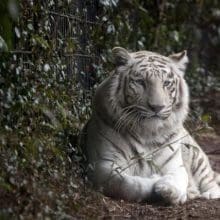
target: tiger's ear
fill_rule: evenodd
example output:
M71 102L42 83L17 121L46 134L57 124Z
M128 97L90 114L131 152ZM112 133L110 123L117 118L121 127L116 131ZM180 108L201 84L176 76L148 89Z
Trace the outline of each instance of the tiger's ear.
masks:
M125 49L121 47L114 47L112 50L113 59L115 64L118 66L127 64L131 58L128 51Z
M183 52L182 50L182 52L170 55L169 58L178 66L179 70L181 70L183 73L186 69L187 65L189 61L188 59L187 52L185 49Z

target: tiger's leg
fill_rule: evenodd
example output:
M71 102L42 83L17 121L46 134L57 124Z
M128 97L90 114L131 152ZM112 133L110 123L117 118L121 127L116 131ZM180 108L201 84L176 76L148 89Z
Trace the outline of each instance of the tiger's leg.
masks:
M189 186L188 193L189 194L193 196L191 196L192 198L199 197L204 197L209 199L212 198L220 198L220 187L218 183L216 174L212 169L207 156L199 146L194 140L193 138L189 136L184 142L183 153L186 167L187 165L188 167L188 172L190 172L191 180L193 186L196 186L197 190L199 191L199 195L194 195L190 192L191 188ZM194 189L196 188L194 187L192 188Z
M202 197L204 197L208 199L220 198L220 187L218 183L217 182L216 174L212 169L209 162L208 158L202 150L203 149L197 148L198 149L196 152L195 148L192 154L193 157L191 167L192 176L196 183L199 191L200 191Z
M154 184L157 182L160 177L157 174L149 178L137 176L133 176L122 172L114 166L111 162L103 160L103 161L97 163L94 168L93 172L91 173L93 182L97 188L101 190L105 195L113 197L119 199L123 199L128 201L132 201L139 202L149 200L152 194Z
M181 155L181 151L179 148L176 153L176 157L163 167L163 171L164 175L155 185L154 190L157 194L161 195L164 199L166 201L173 204L180 203L184 203L187 199L188 174L183 164L183 163Z

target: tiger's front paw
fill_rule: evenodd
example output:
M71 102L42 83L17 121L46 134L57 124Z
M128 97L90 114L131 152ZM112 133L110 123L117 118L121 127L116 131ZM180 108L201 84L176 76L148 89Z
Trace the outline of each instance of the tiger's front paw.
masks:
M187 190L187 198L191 200L192 199L199 198L200 197L200 193L198 189L194 187L189 187Z
M163 198L165 202L167 202L173 204L183 203L187 200L187 196L186 192L183 192L180 190L175 186L175 182L172 181L172 178L168 177L164 177L161 179L155 184L154 189L155 193Z
M201 193L201 197L208 199L216 199L220 198L220 188L217 184L217 186L210 189L206 191Z

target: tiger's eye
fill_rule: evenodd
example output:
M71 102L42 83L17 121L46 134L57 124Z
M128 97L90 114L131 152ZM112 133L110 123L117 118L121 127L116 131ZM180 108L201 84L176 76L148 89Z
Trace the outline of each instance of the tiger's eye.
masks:
M144 82L143 81L142 79L138 79L136 80L135 81L135 82L140 84Z
M141 85L144 86L145 86L145 83L143 79L139 79L135 80L136 83Z
M170 81L165 81L163 85L165 86L169 86L170 85Z

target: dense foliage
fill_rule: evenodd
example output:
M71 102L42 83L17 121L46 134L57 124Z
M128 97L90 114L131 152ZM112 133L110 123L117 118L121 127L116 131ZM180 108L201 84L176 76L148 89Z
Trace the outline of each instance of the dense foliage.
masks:
M0 217L12 213L16 214L42 217L42 215L65 217L65 213L68 212L67 201L73 201L73 208L78 209L77 198L83 181L79 177L82 172L78 162L83 158L77 146L77 135L90 114L90 106L93 89L106 75L107 71L111 69L111 48L118 45L134 50L148 49L166 54L188 49L191 63L187 74L194 96L211 88L217 89L219 85L220 58L218 57L220 32L218 26L220 19L219 1L182 1L164 0L160 1L128 0L73 1L67 0L27 1L3 0L0 4L1 19L0 24L0 104L1 108L0 123L0 152L1 156L0 165L0 192L2 196L1 202L6 198L5 205L0 206ZM66 24L67 30L57 28L56 24L55 15L51 15L50 11L66 15L73 15L81 19L81 20L72 20L67 17L57 23ZM95 13L97 14L97 21L85 25L82 21ZM82 57L93 54L99 58L83 59ZM91 4L97 5L97 11L91 11ZM84 56L72 56L78 53ZM16 15L20 11L19 17ZM86 63L82 69L82 64Z
M100 20L104 23L96 34L98 39L97 46L104 49L104 61L109 62L109 58L111 53L111 48L115 45L119 45L128 48L133 51L146 49L158 52L167 55L187 49L190 59L190 64L187 73L187 78L192 90L193 95L203 94L208 91L211 87L220 87L220 76L219 72L220 68L220 59L218 55L220 46L220 34L219 30L220 16L220 1L197 1L193 0L181 1L168 0L154 1L132 0L117 1L113 0L101 0L102 4L104 8L101 14Z

